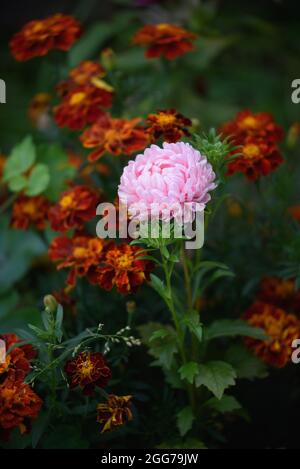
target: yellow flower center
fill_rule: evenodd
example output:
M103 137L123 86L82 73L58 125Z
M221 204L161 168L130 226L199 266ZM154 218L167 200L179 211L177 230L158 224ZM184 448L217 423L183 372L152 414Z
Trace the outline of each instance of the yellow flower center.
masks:
M166 126L172 124L176 121L176 116L172 114L159 114L157 117L157 121L159 125L164 126Z
M258 145L254 144L248 144L244 146L243 151L244 156L249 159L255 158L259 156L260 152Z
M133 257L132 255L124 254L117 258L117 265L119 269L123 269L125 270L131 267L133 261Z
M247 128L256 128L257 126L257 121L255 117L251 116L246 116L241 123L242 127Z
M36 212L36 208L35 204L31 201L25 203L23 207L23 212L28 215L32 215Z
M59 203L61 207L65 209L70 207L72 205L73 201L73 197L70 195L65 195L60 201Z
M85 376L89 376L93 372L94 366L92 362L88 359L80 365L80 374L84 375Z
M85 99L86 95L86 93L82 92L77 92L72 95L70 99L70 105L76 105L80 103Z
M73 256L76 258L82 258L86 257L87 251L87 249L83 247L76 247L73 252Z

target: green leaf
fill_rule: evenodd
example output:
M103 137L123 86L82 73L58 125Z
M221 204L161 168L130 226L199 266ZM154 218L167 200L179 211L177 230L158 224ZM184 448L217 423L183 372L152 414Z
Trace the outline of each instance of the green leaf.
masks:
M242 336L254 338L260 340L266 340L267 337L262 329L253 327L246 322L241 320L236 320L223 319L212 322L212 324L205 328L205 333L204 337L206 341L221 337L227 337Z
M196 376L198 375L199 371L199 366L196 362L192 362L192 361L183 365L179 370L180 375L182 380L186 380L191 384L193 384Z
M50 180L50 175L48 167L44 164L37 164L33 169L29 177L26 191L26 195L31 196L35 196L44 192L48 185Z
M200 343L202 340L203 332L202 325L200 322L199 313L196 311L192 311L188 313L187 313L183 316L182 321L188 328L192 334L194 334L197 338Z
M153 274L150 274L151 282L150 284L155 291L163 298L170 299L170 297L168 293L167 292L165 284L157 276Z
M166 329L161 329L159 330L154 332L151 336L149 340L149 342L151 342L156 339L160 338L164 338L168 336L171 333Z
M19 175L25 172L32 166L34 162L36 157L36 153L34 144L31 136L27 136L24 140L14 147L10 155L7 159L4 169L4 181L8 181L14 177Z
M188 406L184 408L177 414L177 426L179 430L181 436L183 436L192 428L193 422L195 419L193 412L191 407Z
M8 185L9 189L13 192L19 192L25 188L27 186L28 180L25 176L21 175L18 175L13 177L9 180Z
M160 323L150 322L150 323L137 327L142 337L142 342L146 344L149 348L149 354L155 358L156 358L155 365L158 365L165 369L169 370L172 365L174 360L174 356L178 350L177 338L175 330L170 326L164 326ZM162 339L161 335L161 330L165 330L167 333ZM157 331L160 337L153 337ZM153 339L150 341L151 337Z
M206 386L218 399L221 399L225 390L230 386L235 385L236 372L231 365L225 362L221 361L211 361L204 364L199 365L199 372L196 378L196 386L199 387L202 385Z
M224 413L231 412L241 409L241 405L240 404L236 399L235 397L231 396L223 395L223 396L220 400L215 397L212 398L207 401L204 405L204 407L208 407L220 413Z
M237 373L237 377L241 379L247 379L252 380L256 378L265 378L268 374L267 367L265 363L258 358L248 349L244 345L240 344L235 344L230 347L226 353L225 358L229 363L233 366Z
M110 23L106 22L102 22L98 21L93 23L94 24L87 29L85 33L80 39L72 48L69 53L69 63L71 67L78 65L82 61L94 56L107 39L111 36L112 32L112 27Z
M32 426L31 433L32 443L32 447L35 448L40 440L40 439L44 433L48 425L49 419L50 416L48 412L41 412L38 417L34 422Z

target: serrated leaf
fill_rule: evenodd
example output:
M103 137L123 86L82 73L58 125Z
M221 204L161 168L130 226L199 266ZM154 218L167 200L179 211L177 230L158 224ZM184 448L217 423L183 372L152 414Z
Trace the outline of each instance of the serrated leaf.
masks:
M177 426L179 430L181 436L183 436L192 428L193 422L195 419L192 409L190 406L188 406L184 408L177 414Z
M162 324L153 322L137 327L142 337L142 342L146 344L149 348L149 354L158 360L154 363L166 369L170 369L172 365L174 360L174 356L178 350L177 338L175 330L170 326L163 326ZM158 337L154 338L150 343L150 339L156 331L160 331L164 329L169 332L164 338Z
M221 361L211 361L204 364L199 365L199 372L196 378L195 382L197 387L203 385L209 389L218 399L221 399L225 390L230 386L235 385L236 372L231 365L225 362Z
M187 313L183 316L182 321L188 328L192 334L194 334L197 338L200 343L202 341L203 331L202 325L200 322L199 313L196 311L192 311L188 313Z
M190 384L193 384L196 376L198 375L199 371L199 366L196 362L192 362L192 361L187 363L180 367L179 371L181 379L183 380L187 380Z
M7 158L4 169L4 175L3 179L7 182L14 177L26 172L33 164L36 157L36 153L34 144L31 136L27 136L24 140L14 147L9 157Z
M18 175L13 177L9 180L8 185L9 189L13 192L19 192L23 190L27 185L28 181L26 177L22 175Z
M25 193L29 196L35 196L45 191L50 181L50 176L48 167L44 164L39 163L35 166L32 171L28 179L27 188Z
M240 404L236 399L235 397L231 396L223 395L223 396L220 400L215 397L212 398L207 401L204 405L204 407L208 407L220 413L224 413L231 412L241 409L241 405Z
M262 329L253 327L244 321L240 320L221 319L213 322L212 324L205 328L205 333L204 337L206 341L221 337L227 337L242 336L254 338L260 340L266 340L266 336L264 331Z
M234 344L226 351L225 359L233 366L236 371L238 378L243 379L247 379L252 380L256 378L265 378L268 374L267 368L265 363L254 355L253 353L244 346L239 344Z

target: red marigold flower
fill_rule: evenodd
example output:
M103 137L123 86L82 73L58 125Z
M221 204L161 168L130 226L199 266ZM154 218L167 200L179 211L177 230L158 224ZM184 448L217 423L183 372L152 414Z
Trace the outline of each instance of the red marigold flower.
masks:
M26 230L31 225L40 230L45 229L48 217L48 212L50 208L51 204L45 197L41 195L30 197L23 195L19 195L15 201L12 208L12 212L11 225L14 228Z
M92 394L96 386L102 388L106 387L111 376L111 371L106 362L102 354L98 352L94 353L88 352L81 352L74 358L67 362L64 369L69 378L71 389L79 385L83 390L84 394L88 395Z
M94 61L87 60L81 62L78 66L72 69L69 74L69 79L63 81L58 84L57 87L58 94L61 96L65 96L68 92L78 86L91 85L105 90L110 92L114 91L112 87L102 80L106 73L103 67L98 63Z
M170 109L168 110L163 110L159 111L155 114L148 115L147 120L148 126L147 131L154 142L162 136L165 142L174 143L182 139L183 136L187 136L190 134L186 128L192 125L191 120L187 118L178 112L174 109Z
M276 277L265 277L261 282L258 293L258 299L265 303L272 304L287 311L291 313L300 313L300 289L296 289L295 283L295 279L284 279Z
M230 136L236 145L244 144L244 139L250 136L263 139L267 143L274 143L282 139L283 135L283 129L275 123L271 114L264 112L254 113L249 110L244 110L237 113L235 118L231 121L226 123L220 128L220 132L225 136Z
M96 214L96 208L100 200L100 194L96 190L83 186L75 186L61 194L60 198L57 204L52 207L49 211L49 219L52 229L56 231L66 231L72 228L82 229L84 223L92 219Z
M86 276L91 283L95 283L94 278L95 271L101 262L103 256L104 244L103 240L86 235L76 235L72 238L64 237L58 237L52 240L49 249L49 256L52 261L57 261L58 263L57 269L67 268L71 268L67 280L68 285L75 286L76 278Z
M37 417L40 411L42 404L41 398L32 390L30 386L21 382L14 380L13 376L8 376L2 384L0 384L0 428L3 430L8 432L14 428L19 427L21 433L28 431L28 423L33 419Z
M123 425L127 418L130 422L133 418L132 412L130 407L132 398L132 396L123 396L109 395L107 402L105 403L98 404L97 409L97 421L104 426L103 427L101 433L112 431L116 427Z
M253 350L255 354L268 364L279 368L283 367L290 361L293 350L292 345L293 340L300 337L300 321L295 315L286 313L284 310L272 305L261 302L257 302L250 307L246 312L244 317L250 325L260 328L264 330L268 338L264 341L257 340L252 338L246 338L245 342L249 348Z
M144 55L148 58L158 57L162 56L169 60L172 60L190 51L194 48L192 42L197 36L176 25L164 23L158 24L149 24L144 26L137 31L133 38L133 43L138 45L145 46L147 49Z
M232 175L238 172L243 173L247 176L248 179L254 181L262 175L265 176L278 167L283 162L283 158L278 150L277 146L264 140L256 139L253 137L248 137L240 150L241 155L234 158L228 165L227 175Z
M115 285L120 293L127 294L136 291L141 284L149 279L150 272L152 268L152 263L146 260L139 259L146 254L140 248L126 244L116 245L112 245L107 248L104 256L102 265L98 268L95 276L100 286L107 290L111 290Z
M6 354L6 363L0 363L0 376L4 374L6 375L13 376L15 381L22 381L29 372L30 370L30 360L36 357L36 352L30 344L27 344L22 346L13 348L10 352ZM15 334L4 334L0 335L0 339L4 341L6 345L6 353L14 345L21 341Z
M103 115L103 108L109 108L112 103L112 92L95 86L91 84L81 85L72 88L63 98L61 104L60 104L54 108L54 117L56 122L59 127L68 127L73 130L82 129L86 124L91 124Z
M138 125L140 121L140 118L126 119L112 118L106 114L96 121L91 127L86 129L80 138L85 148L98 148L90 154L88 158L92 162L97 160L106 152L116 155L122 155L120 154L130 155L135 152L143 149L147 146L148 138L144 128Z
M11 51L16 60L21 61L25 61L38 56L44 56L52 49L58 49L64 51L68 51L81 34L81 27L78 21L71 16L60 14L56 14L56 15L40 20L31 21L24 26L21 31L15 34L10 42Z

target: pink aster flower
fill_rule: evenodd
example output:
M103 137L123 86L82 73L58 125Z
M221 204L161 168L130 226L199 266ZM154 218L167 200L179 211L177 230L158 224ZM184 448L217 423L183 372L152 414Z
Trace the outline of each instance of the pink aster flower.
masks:
M142 221L151 215L166 221L184 213L184 221L194 220L196 210L202 212L211 198L209 192L216 188L215 179L215 174L212 167L207 161L206 157L202 155L188 143L178 142L176 143L164 143L162 148L156 145L152 145L128 163L123 172L118 190L119 199L121 203L127 206L130 216Z

